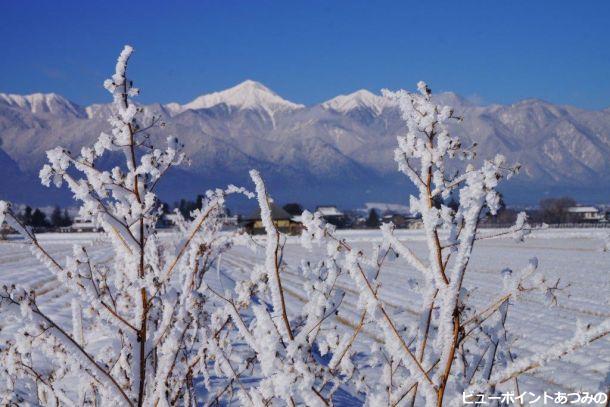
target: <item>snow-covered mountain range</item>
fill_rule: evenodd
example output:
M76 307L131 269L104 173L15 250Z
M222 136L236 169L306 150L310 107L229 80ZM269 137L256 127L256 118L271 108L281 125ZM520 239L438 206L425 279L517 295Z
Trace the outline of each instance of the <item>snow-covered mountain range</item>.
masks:
M172 103L146 105L147 110L156 115L161 115L167 124L164 130L180 137L188 149L191 165L174 172L166 181L161 192L164 199L171 202L181 197L192 197L208 188L233 183L249 185L247 170L257 167L267 179L272 194L279 201L299 201L307 205L334 203L346 207L356 207L371 201L405 203L411 190L407 180L397 172L393 157L397 135L404 131L404 125L395 106L379 95L363 89L313 106L305 106L284 99L260 83L248 80L230 89L201 96L185 104ZM452 93L437 94L438 102L453 106L465 120L454 129L466 143L477 143L478 157L489 157L498 152L505 154L510 161L522 163L524 171L503 189L508 203L535 203L543 196L568 194L580 201L610 201L610 109L591 111L529 99L510 105L477 106ZM37 183L36 174L45 159L45 151L58 145L77 151L108 128L109 104L80 106L56 94L11 95L0 93L0 197L35 204L46 204L66 201L67 193L51 193Z

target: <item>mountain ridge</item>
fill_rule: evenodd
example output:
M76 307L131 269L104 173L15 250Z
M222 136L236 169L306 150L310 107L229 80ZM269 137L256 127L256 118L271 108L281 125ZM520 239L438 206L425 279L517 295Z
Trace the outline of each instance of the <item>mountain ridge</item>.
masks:
M406 202L411 189L405 179L397 171L393 158L396 136L404 132L404 123L396 106L371 91L359 90L309 107L286 100L262 84L249 80L226 90L202 95L183 105L175 103L145 105L146 110L161 117L167 124L165 131L182 139L192 160L191 166L180 170L180 179L164 188L168 200L200 194L204 188L217 187L227 183L247 183L247 169L258 168L269 181L271 193L281 200L333 201L352 206L378 199L375 194L383 196L390 202ZM592 111L531 98L508 105L477 105L451 91L434 95L438 103L451 105L465 121L450 128L468 144L476 143L479 159L503 152L511 162L522 162L524 171L505 188L511 202L532 203L549 194L577 193L580 200L610 200L608 173L610 168L610 109ZM0 152L17 165L23 179L31 180L45 160L45 151L58 145L77 151L97 138L100 132L108 129L109 104L78 105L56 94L10 95L0 94ZM45 189L22 181L21 188L32 189L32 201L45 201ZM10 197L13 187L0 185L0 197Z
M324 101L307 105L294 102L284 98L260 82L251 79L247 79L227 89L201 94L190 101L182 104L178 102L156 103L170 110L183 112L188 109L197 110L204 108L208 108L224 103L230 106L244 108L243 103L227 102L221 98L240 92L232 92L240 90L256 89L263 93L268 93L278 98L280 102L295 109L319 106L330 108L334 101L354 97L363 97L385 99L381 95L364 88L358 89L348 93L338 95ZM493 103L477 104L454 92L448 91L444 91L434 94L438 103L443 103L451 106L455 104L480 107L495 107L540 104L591 112L610 112L610 106L598 109L586 109L574 105L562 103L554 103L544 99L533 97L518 100L509 104ZM110 105L111 102L96 102L86 105L80 104L54 92L37 92L29 94L21 94L0 92L0 104L11 104L11 98L14 105L20 98L31 104L34 99L47 100L57 100L84 110L90 107ZM199 100L206 101L200 105L194 102ZM391 105L391 101L383 100L386 104ZM212 103L214 99L218 100Z

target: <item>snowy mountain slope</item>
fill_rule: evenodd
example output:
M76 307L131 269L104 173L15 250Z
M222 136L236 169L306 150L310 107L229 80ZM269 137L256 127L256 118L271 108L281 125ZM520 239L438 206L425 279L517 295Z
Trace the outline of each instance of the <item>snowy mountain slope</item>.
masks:
M560 184L581 184L593 186L600 182L605 185L609 184L605 176L610 170L610 116L606 113L580 110L570 107L557 106L538 100L527 100L509 106L471 107L461 107L465 120L457 130L474 142L479 144L478 151L481 156L489 156L498 151L515 161L521 162L524 166L524 177L543 185Z
M0 196L13 202L39 203L50 202L48 203L59 202L65 200L66 192L55 190L49 191L41 185L34 174L25 173L20 170L16 162L4 151L0 144Z
M270 182L270 187L278 199L301 200L308 205L326 201L354 207L372 201L405 202L409 193L408 184L397 171L393 156L397 135L404 131L404 125L396 107L379 96L364 90L336 97L319 105L307 107L285 100L258 82L247 81L230 89L202 96L187 104L156 104L145 106L151 114L160 115L167 124L164 132L177 135L186 143L191 162L165 189L170 200L231 182L248 183L247 170L257 167ZM509 105L478 106L450 92L436 95L438 102L451 105L465 120L453 129L467 143L477 143L478 158L490 157L499 152L524 166L521 175L508 184L509 202L532 203L549 194L569 193L581 200L610 200L610 110L588 111L569 106L557 106L534 98ZM108 128L109 104L97 104L82 108L56 94L39 96L0 95L0 137L2 149L22 173L33 178L45 160L45 151L58 145L77 151ZM6 194L6 186L0 189L0 197Z
M83 108L57 94L53 93L46 94L38 93L27 95L21 95L0 93L0 105L4 105L10 107L24 109L36 114L68 115L76 117L84 117L85 113Z
M18 183L26 181L24 174L20 171L18 166L10 156L0 148L0 167L2 170L2 176L0 176L0 189L4 194L23 199L24 197L15 193L15 187Z

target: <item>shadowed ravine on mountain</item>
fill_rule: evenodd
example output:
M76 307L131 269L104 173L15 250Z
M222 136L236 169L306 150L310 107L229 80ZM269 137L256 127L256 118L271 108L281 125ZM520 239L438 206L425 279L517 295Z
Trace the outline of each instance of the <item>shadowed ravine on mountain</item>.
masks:
M403 124L396 107L381 97L365 90L337 97L321 104L308 107L285 100L258 82L247 81L231 89L201 96L186 104L146 105L150 114L159 115L168 124L165 133L178 135L185 144L192 164L175 172L160 185L160 198L170 202L230 183L248 185L248 169L255 168L261 171L278 201L297 200L308 206L330 202L347 207L356 207L366 201L406 202L411 191L401 175L397 173L392 157L397 135L403 131ZM583 202L597 202L608 199L610 163L610 110L588 111L569 106L560 106L532 99L509 105L476 106L451 92L437 95L439 102L452 106L464 120L455 130L466 144L477 143L478 157L485 158L500 153L506 155L509 162L521 162L522 174L505 184L504 192L509 204L531 204L545 196L571 194ZM0 197L30 204L66 203L69 199L68 192L50 195L38 182L36 175L45 158L45 151L59 145L75 151L96 139L100 132L110 130L106 119L109 105L103 104L82 107L55 94L37 94L26 96L0 94L0 167L5 175L0 183Z

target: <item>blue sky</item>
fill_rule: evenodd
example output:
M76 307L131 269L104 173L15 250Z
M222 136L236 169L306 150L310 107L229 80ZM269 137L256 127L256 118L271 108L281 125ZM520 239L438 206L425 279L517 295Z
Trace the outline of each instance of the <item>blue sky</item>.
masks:
M201 94L226 88L248 79L260 81L286 98L304 104L318 103L336 95L364 88L376 91L382 88L413 88L418 79L427 81L435 91L453 91L476 101L506 103L530 97L587 108L610 107L610 1L452 1L260 1L147 1L99 2L7 0L0 2L0 56L0 93L57 92L80 104L109 101L100 83L113 71L114 61L123 44L130 43L136 50L130 73L143 90L142 102L186 102Z

